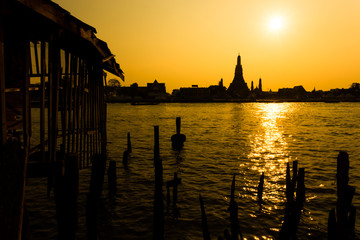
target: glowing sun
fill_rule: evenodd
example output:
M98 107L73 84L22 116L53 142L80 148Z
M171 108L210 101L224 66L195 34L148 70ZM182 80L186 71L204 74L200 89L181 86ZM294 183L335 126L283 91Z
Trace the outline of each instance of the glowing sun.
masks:
M282 30L284 27L284 19L280 16L276 16L271 18L270 19L268 23L269 29L274 32L278 32Z

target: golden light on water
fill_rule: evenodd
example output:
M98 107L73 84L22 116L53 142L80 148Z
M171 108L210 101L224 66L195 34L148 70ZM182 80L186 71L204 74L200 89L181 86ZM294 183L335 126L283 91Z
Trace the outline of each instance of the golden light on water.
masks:
M259 116L260 122L258 130L251 138L250 142L251 146L251 151L248 157L251 160L252 164L251 170L258 172L259 177L263 171L265 175L265 188L267 189L264 193L263 199L273 202L283 201L283 194L279 191L285 187L280 181L285 179L286 165L288 158L287 143L281 127L282 121L286 120L287 115L291 110L288 104L284 103L266 103L258 106L257 115Z

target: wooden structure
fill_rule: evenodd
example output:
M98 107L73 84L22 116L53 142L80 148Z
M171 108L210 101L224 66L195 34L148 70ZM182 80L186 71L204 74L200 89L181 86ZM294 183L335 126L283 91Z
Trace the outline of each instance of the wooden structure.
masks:
M54 176L62 176L66 171L66 159L70 154L78 163L77 169L88 167L91 162L92 156L96 154L105 154L106 148L106 108L103 91L103 69L124 79L123 73L107 46L107 44L95 36L96 29L84 23L56 4L48 0L0 0L0 101L1 107L0 150L1 154L0 169L0 231L3 239L21 239L21 235L25 188L25 181L27 177L47 176L49 180L49 190L53 186ZM31 113L31 104L35 101L30 97L37 92L39 109L39 130L35 133L32 128ZM30 85L34 82L39 82L36 86Z

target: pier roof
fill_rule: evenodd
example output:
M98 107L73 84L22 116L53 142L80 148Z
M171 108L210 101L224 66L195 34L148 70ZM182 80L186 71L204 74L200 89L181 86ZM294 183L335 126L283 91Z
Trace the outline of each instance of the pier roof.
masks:
M119 77L124 81L124 74L107 45L108 44L95 36L97 32L95 28L85 23L73 16L67 11L61 7L57 4L49 0L13 0L16 2L38 14L50 21L69 33L71 33L62 39L67 41L74 43L73 38L79 38L88 42L90 44L77 44L77 47L84 48L92 47L94 51L98 52L98 57L102 59L103 69ZM83 43L83 41L79 40L74 42ZM44 28L40 30L44 31ZM86 49L83 51L86 52Z

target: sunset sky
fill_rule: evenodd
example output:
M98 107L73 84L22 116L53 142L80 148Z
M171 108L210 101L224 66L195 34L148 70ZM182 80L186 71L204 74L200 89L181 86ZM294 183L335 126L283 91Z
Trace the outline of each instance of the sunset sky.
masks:
M222 77L227 88L233 79L237 54L241 54L244 78L250 88L252 81L257 84L259 78L262 77L263 89L276 91L280 88L303 85L308 92L314 88L325 90L335 88L348 88L354 82L360 82L360 0L334 0L330 1L320 0L315 1L305 0L300 1L290 0L265 1L255 0L137 0L56 0L55 2L81 20L97 29L97 37L107 42L109 47L125 74L125 81L121 85L128 86L136 82L141 86L156 79L160 82L166 83L167 92L171 93L172 89L183 87L189 87L194 84L204 87L217 84Z

